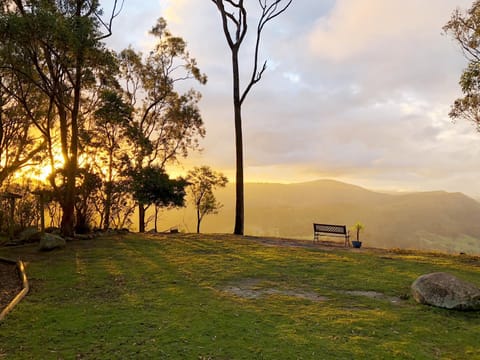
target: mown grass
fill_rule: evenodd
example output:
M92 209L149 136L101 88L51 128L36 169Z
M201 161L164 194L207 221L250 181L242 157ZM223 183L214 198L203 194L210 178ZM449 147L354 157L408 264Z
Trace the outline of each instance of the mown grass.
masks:
M447 271L480 286L479 261L474 258L410 252L387 252L267 246L253 240L230 236L194 235L143 236L130 235L124 237L71 242L66 249L45 254L36 253L35 248L0 249L0 256L20 257L28 261L27 271L31 285L31 292L0 325L0 358L17 359L374 359L479 359L480 313L456 312L418 305L409 296L411 283L421 274L437 271ZM262 295L254 298L242 297L226 290L233 288L240 289L246 284ZM357 295L351 291L373 291L386 295L378 299ZM313 293L327 298L315 300L291 294Z

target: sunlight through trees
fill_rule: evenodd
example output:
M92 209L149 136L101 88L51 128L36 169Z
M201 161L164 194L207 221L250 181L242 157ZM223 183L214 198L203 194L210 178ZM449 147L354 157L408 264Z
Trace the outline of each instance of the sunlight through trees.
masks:
M135 206L139 207L139 230L145 230L145 211L151 204L157 207L183 205L185 181L169 179L165 169L166 165L173 164L199 148L198 139L206 134L197 104L201 96L194 88L179 92L177 84L192 81L204 85L207 79L188 52L185 41L169 32L165 19L160 18L150 32L157 42L147 55L130 48L116 53L106 47L103 41L112 34L112 27L121 7L115 0L111 14L103 14L98 1L77 0L73 1L59 0L48 2L14 0L0 3L0 182L1 189L14 189L23 193L39 190L45 193L51 225L59 226L63 235L67 236L90 231L94 227L105 229L129 227ZM146 199L140 190L165 188L178 187L173 193L177 198L173 199L164 192L157 192ZM141 175L150 171L160 176L148 176L140 181ZM24 182L23 189L18 188L20 182Z

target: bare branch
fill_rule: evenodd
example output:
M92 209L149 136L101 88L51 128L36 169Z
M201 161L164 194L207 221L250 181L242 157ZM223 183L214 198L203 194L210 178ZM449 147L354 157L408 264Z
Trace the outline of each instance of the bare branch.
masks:
M233 18L234 23L236 20L233 16L233 15L228 13L225 8L222 0L212 0L212 1L217 7L221 15L223 30L226 37L227 42L230 48L233 49L235 45L230 34L228 27L228 21L229 17L232 21L232 16Z
M260 81L263 74L266 69L266 60L264 63L260 71L258 71L259 54L259 50L262 32L265 25L267 23L285 11L289 7L293 0L289 0L284 7L278 9L278 5L280 4L282 0L277 0L268 6L267 5L267 0L259 0L259 3L262 9L262 14L258 22L257 28L253 68L250 80L242 94L240 101L241 105L251 89L254 85Z
M112 34L113 21L121 12L123 8L125 0L121 0L120 6L119 4L119 0L114 0L114 2L113 7L107 22L104 21L98 12L95 12L94 15L97 19L102 25L105 29L106 33L102 35L95 39L98 41L102 40L111 36ZM87 1L93 9L93 5L91 1Z
M233 50L237 51L246 35L247 31L247 13L245 8L243 4L243 0L239 0L237 4L232 0L224 0L233 7L236 13L231 13L226 9L224 4L222 0L212 0L217 7L221 15L222 22L224 33L226 37L229 47ZM235 38L233 39L230 31L229 24L229 20L234 26L234 30Z

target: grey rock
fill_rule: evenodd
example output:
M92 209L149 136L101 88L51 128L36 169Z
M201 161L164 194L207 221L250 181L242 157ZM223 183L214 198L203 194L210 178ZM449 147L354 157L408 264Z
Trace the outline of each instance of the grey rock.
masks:
M61 248L65 247L66 243L65 239L57 235L46 233L44 233L40 241L39 250L42 251L49 251L57 248Z
M480 310L480 289L474 285L460 279L449 273L440 272L423 275L415 280L411 287L413 296L418 303L430 305L442 308L460 310Z
M31 243L40 241L42 234L37 228L33 227L28 227L19 234L18 235L16 240L15 238L15 242L23 244L24 243Z

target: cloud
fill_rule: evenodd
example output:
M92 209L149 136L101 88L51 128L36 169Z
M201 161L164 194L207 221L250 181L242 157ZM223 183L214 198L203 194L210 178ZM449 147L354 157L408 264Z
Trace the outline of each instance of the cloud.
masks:
M288 10L265 28L260 58L267 60L267 71L245 101L243 107L247 179L267 181L300 181L330 176L367 186L408 189L440 188L478 194L475 177L480 175L476 169L480 152L480 135L475 133L470 124L462 123L453 124L448 117L449 106L460 94L458 80L466 62L457 46L448 36L442 35L442 28L456 7L469 8L471 0L346 0L312 1L296 0ZM228 174L233 174L235 163L230 53L223 34L219 16L213 2L196 0L166 0L146 7L143 2L124 19L116 40L133 37L145 40L145 34L159 15L165 16L173 33L184 38L192 55L209 78L208 85L198 88L202 93L201 109L207 129L207 136L202 142L204 152L190 156L184 163L185 167L206 163ZM249 78L252 61L252 37L241 48L242 84ZM253 21L256 11L250 11Z
M425 1L409 0L400 1L388 0L338 0L335 6L329 14L318 19L309 37L309 47L313 54L336 61L350 61L353 57L369 55L381 56L401 55L405 47L415 49L420 43L429 48L436 45L442 27L448 20L454 8L452 1L423 0ZM469 1L457 1L457 5L469 5ZM432 44L427 40L433 40Z
M117 51L121 51L131 45L137 50L145 51L150 48L154 39L149 33L150 29L155 25L157 19L162 15L160 7L160 0L154 1L144 1L139 7L138 2L125 1L122 10L113 23L113 33L111 37L107 38L106 42L112 48ZM113 6L113 0L101 1L105 14L110 14Z

